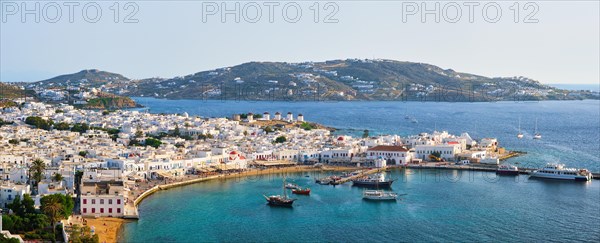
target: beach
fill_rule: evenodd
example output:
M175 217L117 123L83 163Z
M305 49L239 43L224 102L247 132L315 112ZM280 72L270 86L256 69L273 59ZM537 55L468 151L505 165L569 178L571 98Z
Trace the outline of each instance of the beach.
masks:
M87 224L90 228L93 226L97 235L99 236L99 242L103 242L110 243L117 242L117 237L120 229L123 224L132 221L127 219L117 218L103 217L101 218L85 218Z

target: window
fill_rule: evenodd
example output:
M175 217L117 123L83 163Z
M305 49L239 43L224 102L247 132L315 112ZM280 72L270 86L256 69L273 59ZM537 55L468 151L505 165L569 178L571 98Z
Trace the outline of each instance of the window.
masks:
M100 213L104 213L104 208L100 208Z
M121 199L117 199L117 204L121 204Z
M104 199L100 199L100 204L104 204Z
M113 203L112 199L108 199L108 204L112 204Z
M95 208L92 208L91 212L92 210L92 213L95 213Z
M83 204L87 204L87 199L83 199Z
M91 202L91 204L95 204L96 203L95 199L92 199Z
M121 209L119 208L117 208L117 213L121 213Z
M84 214L87 213L87 208L84 208L82 209Z
M109 208L108 211L110 213L114 212L113 211L112 208Z

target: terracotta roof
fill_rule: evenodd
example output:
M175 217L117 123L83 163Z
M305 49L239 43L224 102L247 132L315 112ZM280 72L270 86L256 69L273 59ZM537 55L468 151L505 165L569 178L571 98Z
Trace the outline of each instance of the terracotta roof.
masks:
M402 152L406 152L409 150L402 146L395 146L383 145L379 145L368 149L368 151L387 151Z

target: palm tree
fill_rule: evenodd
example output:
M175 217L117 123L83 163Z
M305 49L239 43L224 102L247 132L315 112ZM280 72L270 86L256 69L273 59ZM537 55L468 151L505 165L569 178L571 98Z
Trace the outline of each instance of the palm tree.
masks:
M63 178L62 174L58 173L55 173L53 177L52 178L53 181L58 182L59 182L63 180Z
M53 229L54 233L56 234L55 230L56 228L56 222L61 219L63 212L62 213L63 207L61 203L57 197L48 197L48 199L43 203L42 204L42 208L41 208L45 215L50 219Z
M37 187L38 184L42 179L43 174L46 168L45 162L40 159L37 159L33 161L31 166L30 169L31 176L35 181L35 186Z

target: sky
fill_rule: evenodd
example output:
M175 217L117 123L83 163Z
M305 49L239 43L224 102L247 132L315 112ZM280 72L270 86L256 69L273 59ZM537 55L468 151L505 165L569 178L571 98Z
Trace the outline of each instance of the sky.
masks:
M232 66L251 61L274 61L297 62L355 58L378 58L427 63L464 72L492 77L524 76L549 84L600 84L600 1L547 1L526 3L513 1L481 2L473 7L469 2L423 1L408 2L390 1L345 1L341 2L311 1L280 2L220 1L209 2L152 0L132 3L102 0L93 2L80 2L78 6L67 6L72 2L14 1L0 0L0 80L5 82L37 81L86 69L98 69L122 74L129 78L174 77L222 67ZM36 12L36 3L41 4Z

